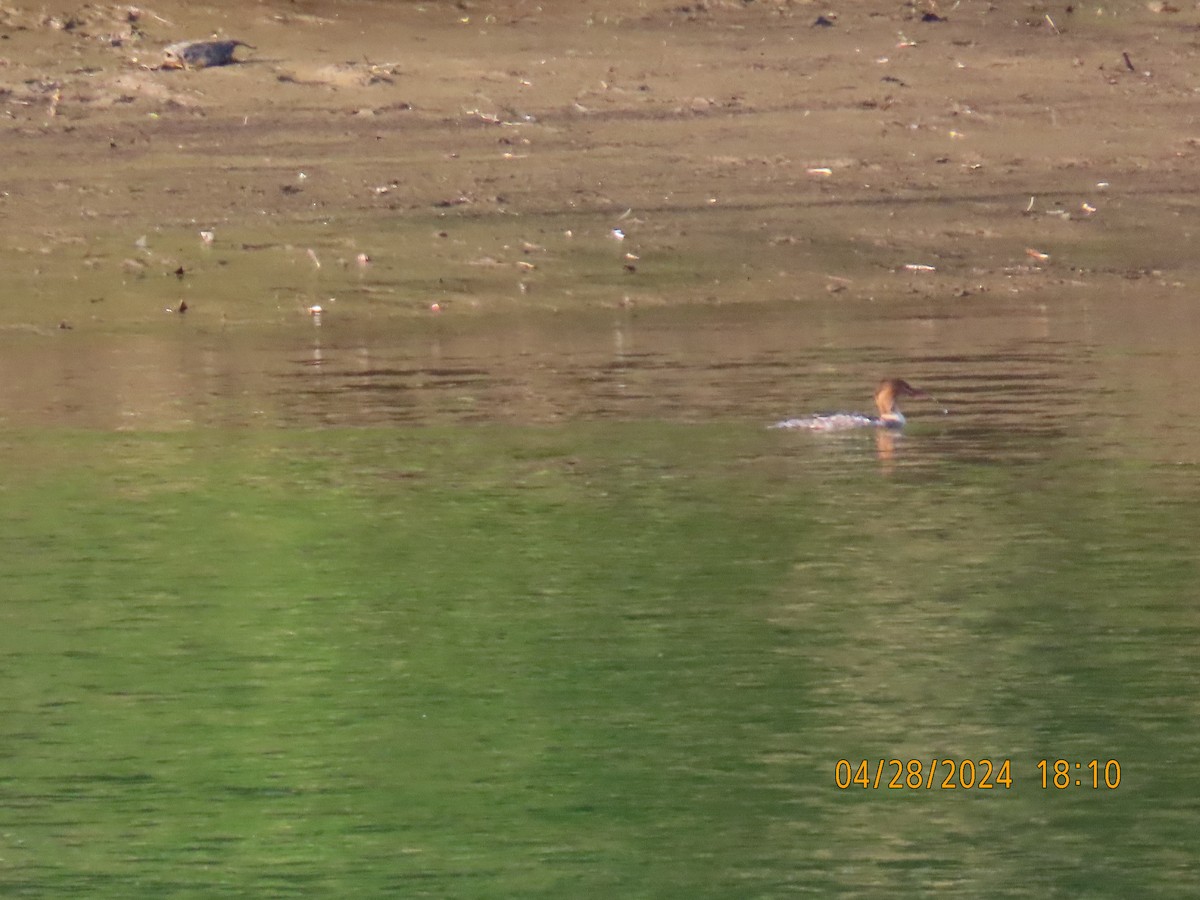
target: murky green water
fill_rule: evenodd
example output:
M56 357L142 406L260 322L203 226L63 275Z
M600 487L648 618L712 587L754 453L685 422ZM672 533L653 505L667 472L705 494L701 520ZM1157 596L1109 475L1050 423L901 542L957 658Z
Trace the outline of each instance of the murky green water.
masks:
M167 317L136 335L6 333L0 534L3 766L0 770L0 891L7 896L863 896L1191 896L1197 885L1197 541L1200 535L1195 424L1170 415L1170 392L1188 381L1187 328L1128 328L1117 297L1108 305L921 309L829 305L666 310L453 318L295 321L246 333L204 318ZM783 415L864 401L880 369L919 380L953 409L949 417L911 401L909 432L889 446L868 435L818 436L769 432L761 426ZM1010 789L837 788L836 763L895 759L1010 762ZM1119 788L1074 787L1091 760L1120 762ZM1068 789L1043 789L1037 762L1070 760Z

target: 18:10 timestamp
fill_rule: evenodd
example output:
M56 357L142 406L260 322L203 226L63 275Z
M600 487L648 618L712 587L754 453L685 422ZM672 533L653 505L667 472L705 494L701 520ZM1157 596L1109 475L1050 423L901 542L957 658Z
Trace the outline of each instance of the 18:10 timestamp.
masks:
M1106 788L1114 791L1121 783L1121 766L1115 758L1104 761L1094 759L1084 762L1061 759L1050 760L1042 759L1036 765L1041 774L1041 788L1046 789L1053 788L1061 790L1071 787L1090 787L1094 789Z

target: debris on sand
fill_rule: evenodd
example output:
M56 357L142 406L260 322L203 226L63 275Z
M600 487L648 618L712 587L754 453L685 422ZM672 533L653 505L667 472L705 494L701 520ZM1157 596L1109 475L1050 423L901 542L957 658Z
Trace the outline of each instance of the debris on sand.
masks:
M164 48L159 69L196 69L228 65L235 63L234 52L240 46L256 49L242 40L229 40L187 41L174 43Z

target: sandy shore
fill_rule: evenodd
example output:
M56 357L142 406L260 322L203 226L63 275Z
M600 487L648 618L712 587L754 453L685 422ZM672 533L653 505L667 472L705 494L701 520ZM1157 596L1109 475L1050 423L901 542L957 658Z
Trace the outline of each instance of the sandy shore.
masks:
M369 231L372 222L470 221L477 226L539 217L543 231L585 214L600 222L653 222L655 251L678 256L678 284L664 267L652 288L666 303L695 297L686 273L711 266L714 281L752 260L789 278L765 289L777 295L823 289L853 296L1047 289L1108 283L1147 292L1179 289L1195 268L1189 217L1195 204L1191 180L1200 141L1192 113L1200 85L1196 11L1139 3L1095 4L859 4L840 11L804 2L620 2L548 12L532 2L452 3L347 2L84 5L31 13L0 6L0 94L6 119L0 145L6 164L0 255L42 254L152 227L249 227L264 220L301 231L318 219ZM164 45L214 36L245 41L233 66L183 71L159 70ZM727 300L763 296L760 287L729 289ZM718 264L722 246L737 257Z

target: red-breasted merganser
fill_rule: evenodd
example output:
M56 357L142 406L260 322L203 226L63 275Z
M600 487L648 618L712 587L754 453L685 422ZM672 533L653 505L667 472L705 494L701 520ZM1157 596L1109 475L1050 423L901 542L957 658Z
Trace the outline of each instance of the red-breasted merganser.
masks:
M874 397L879 416L872 416L861 413L842 413L820 414L802 418L787 419L769 427L779 429L795 429L815 431L837 431L863 427L898 429L907 421L895 402L898 396L909 396L937 401L929 393L913 387L904 379L883 379L877 388Z

